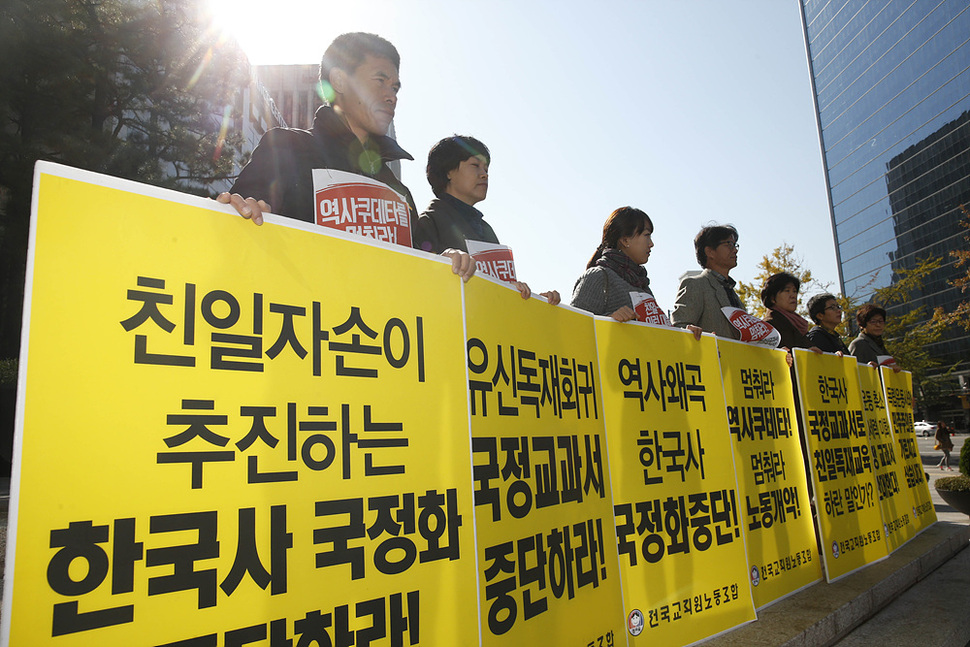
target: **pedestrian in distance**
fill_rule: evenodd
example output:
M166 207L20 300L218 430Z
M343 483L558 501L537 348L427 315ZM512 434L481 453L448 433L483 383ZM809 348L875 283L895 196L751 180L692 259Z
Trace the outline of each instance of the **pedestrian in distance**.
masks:
M946 470L953 471L949 464L950 453L954 446L951 438L952 430L947 426L945 422L941 420L938 425L935 437L936 441L935 449L942 450L943 456L938 466L942 470Z

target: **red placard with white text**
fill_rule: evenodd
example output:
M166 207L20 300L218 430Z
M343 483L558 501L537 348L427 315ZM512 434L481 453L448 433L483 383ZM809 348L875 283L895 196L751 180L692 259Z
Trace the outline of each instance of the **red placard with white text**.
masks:
M365 176L329 169L313 169L315 224L411 248L410 219L409 205L405 197L383 183Z

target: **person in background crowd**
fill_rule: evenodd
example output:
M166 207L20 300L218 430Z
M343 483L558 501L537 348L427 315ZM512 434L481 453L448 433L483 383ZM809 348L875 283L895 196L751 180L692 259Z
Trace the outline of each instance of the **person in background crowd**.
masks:
M806 335L810 326L809 322L796 313L800 283L798 278L786 272L771 275L766 281L760 295L763 305L768 309L768 313L764 320L775 328L781 335L780 346L788 349L799 348L807 348L817 352L822 352L815 348Z
M695 237L694 244L697 261L704 270L697 276L685 277L680 284L672 316L672 325L685 328L692 325L721 337L737 339L741 336L720 309L729 306L743 309L743 304L734 290L736 282L729 277L730 270L737 266L738 232L733 226L712 225L703 228Z
M381 36L365 33L347 33L337 37L327 49L321 61L320 80L325 90L332 90L331 105L322 106L316 111L312 131L276 127L265 134L230 191L217 196L217 202L230 205L241 215L259 225L263 223L263 212L274 211L280 215L308 222L315 221L312 173L313 169L332 169L368 176L386 184L406 198L413 216L416 212L410 192L396 177L387 165L390 160L414 159L386 134L394 117L401 84L399 78L400 57L395 47ZM466 281L475 273L475 262L468 254L456 249L447 249L440 252L452 259L452 270Z
M941 420L938 424L937 430L935 436L937 448L943 452L943 456L938 466L942 470L953 470L949 465L950 452L954 446L951 437L952 432L945 422Z
M810 343L824 352L835 353L841 355L848 355L849 351L840 335L836 332L836 327L842 322L842 309L834 295L827 293L812 296L807 305L810 318L816 325L810 329L806 335Z
M648 260L654 245L652 238L654 227L648 215L641 210L627 206L619 208L611 213L604 224L601 242L588 263L586 270L575 283L571 300L571 306L602 316L610 316L620 322L636 319L631 292L638 292L652 295L646 270L643 266ZM702 331L698 326L687 325L699 340Z
M426 169L426 176L436 196L415 223L412 238L414 248L437 254L450 248L468 252L466 240L471 240L499 244L498 238L475 205L486 199L488 188L488 172L490 164L490 152L484 144L473 137L456 135L441 140L434 145L429 153ZM541 294L554 306L560 302L560 294L555 290ZM515 286L526 300L532 293L526 283L516 281Z
M882 337L886 323L886 312L883 308L870 304L865 304L856 312L856 320L861 332L849 345L849 351L861 363L879 366L879 356L891 356L884 344Z

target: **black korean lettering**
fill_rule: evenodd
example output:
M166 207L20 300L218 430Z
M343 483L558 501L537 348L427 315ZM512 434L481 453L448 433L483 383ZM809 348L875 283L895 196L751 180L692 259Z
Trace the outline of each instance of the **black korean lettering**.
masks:
M516 541L518 561L519 585L525 588L523 592L523 609L524 619L528 620L548 610L547 597L538 593L546 589L546 565L547 561L542 533L538 533ZM531 588L530 584L537 584L536 591ZM529 556L534 553L534 557Z
M664 518L664 527L669 539L667 550L669 554L682 553L690 553L690 547L688 537L689 523L684 498L670 496L663 502Z
M536 362L536 352L519 349L517 355L517 370L518 378L515 384L521 403L526 406L534 406L536 418L540 418L540 385L536 380L538 373Z
M632 504L627 503L614 506L615 527L617 538L617 546L619 555L627 555L628 562L630 566L637 566L637 553L636 542L628 538L636 532L634 523L633 510ZM621 517L624 520L620 522Z
M516 589L515 562L513 558L514 550L512 541L485 548L485 560L487 564L484 573L486 584L486 601L493 601L489 606L487 616L489 630L495 635L501 635L509 631L514 624L517 616L517 608L516 599L510 594ZM497 579L502 573L510 573L509 577Z
M558 505L560 501L560 494L558 484L555 438L547 436L539 436L532 439L535 458L535 481L536 485L535 504L537 509Z
M483 342L476 338L469 338L466 344L467 364L469 372L475 375L482 375L488 370L489 360L488 350ZM483 380L469 379L468 383L470 393L471 411L472 415L487 416L487 395L493 388L491 380ZM477 410L476 393L481 393L481 414ZM481 353L481 361L475 361L477 353Z
M344 428L343 440L344 444L344 479L350 478L350 444L355 443L362 449L408 448L409 442L407 436L375 438L370 437L362 439L356 434L349 432L349 405L344 404L342 409ZM366 434L393 432L403 432L403 424L399 422L377 422L372 419L372 405L363 405L363 429ZM405 464L376 465L374 459L374 452L367 451L364 455L364 476L371 476L405 474Z
M418 504L421 511L418 516L418 531L427 542L427 548L419 553L419 559L421 563L445 559L454 560L460 558L459 531L463 521L458 509L456 488L449 488L444 495L430 489L418 498ZM447 532L448 540L447 545L442 545L441 540Z
M492 522L501 520L501 510L499 489L491 484L491 481L498 478L500 473L499 469L497 441L496 437L472 437L474 496L474 505L477 507L481 505L489 505L492 509ZM483 454L485 458L485 463L477 461Z
M315 505L315 513L317 517L347 516L347 525L313 529L313 545L328 544L332 545L332 550L316 553L316 568L346 564L351 564L351 577L355 580L364 577L364 547L350 547L349 542L355 539L363 539L366 531L362 498L327 501L318 501Z
M168 414L167 425L188 425L187 429L173 436L164 439L165 444L170 448L182 445L197 437L222 448L228 444L229 438L218 435L208 428L209 425L224 425L228 423L228 417L224 415L197 413L187 413L183 414ZM156 457L157 464L171 464L188 463L192 465L191 478L191 489L201 489L203 480L203 465L208 462L231 462L236 458L233 451L184 451L182 452L159 452ZM184 411L214 411L214 400L194 400L184 399L181 404Z
M340 336L355 328L366 337L372 340L377 339L378 333L372 329L363 321L359 307L353 305L347 321L333 328L334 336ZM383 352L381 346L362 344L360 333L351 333L351 343L332 341L328 344L331 351L372 355L379 355ZM378 377L377 369L353 367L346 364L344 355L336 355L336 375L340 376L363 377L374 378Z
M599 494L600 498L605 498L604 477L602 455L599 435L585 435L585 455L584 459L585 471L585 475L583 483L583 490L587 497L591 492Z
M256 544L256 531L255 508L247 508L238 510L238 527L237 546L234 561L229 573L220 586L227 596L232 594L247 573L262 590L272 583L271 594L276 595L287 592L286 552L293 546L292 534L286 531L286 505L278 505L271 508L270 552L271 556L270 567L272 571L267 571L260 559Z
M266 350L266 355L274 360L288 346L293 349L294 354L302 360L308 353L304 346L300 343L295 331L294 317L306 317L306 308L298 306L271 303L269 307L270 312L282 315L282 322L279 335L271 347Z
M258 440L270 448L274 448L279 444L279 439L272 435L267 428L265 418L276 417L276 408L271 406L242 406L239 413L243 417L252 417L252 423L245 437L236 443L236 447L241 451L246 451ZM247 483L287 482L298 480L298 472L294 470L275 472L261 472L258 463L258 456L248 456L247 475Z
M515 390L514 386L515 382L514 369L515 365L514 360L515 351L514 347L510 347L510 359L509 363L513 371L511 378L505 367L505 358L502 350L502 346L498 344L496 355L497 360L495 371L491 379L491 384L495 388L498 399L498 412L500 416L518 416L518 408L514 406L509 406L504 403L504 392L501 387L500 383L506 386L513 385L513 402L515 395Z
M533 493L528 481L531 475L531 468L528 438L524 437L510 437L501 439L501 448L504 453L504 459L501 474L503 481L507 482L514 477L508 488L506 495L506 506L512 516L519 519L524 518L531 511L533 504Z
M309 647L311 644L333 646L329 630L333 625L333 617L331 613L322 613L318 609L307 613L304 618L295 621L294 626L295 631L300 637L297 643L297 647Z
M135 314L120 323L126 332L130 332L151 319L154 324L168 334L175 330L175 324L164 317L159 309L159 305L173 305L174 295L144 290L128 290L127 297L129 301L141 301L141 306ZM193 367L195 363L195 357L153 353L148 351L148 336L143 334L135 334L134 360L135 364L145 364ZM139 276L136 281L139 287L154 290L165 290L165 280Z
M581 503L583 499L583 493L581 469L579 452L578 437L574 436L558 436L557 445L564 455L559 459L559 469L561 477L561 503L574 502Z
M195 570L197 561L217 558L219 554L219 543L217 539L217 513L212 511L152 516L150 520L150 533L155 534L195 531L197 542L193 544L150 549L146 551L146 564L150 567L165 565L172 566L170 574L148 578L148 596L196 589L199 609L216 606L216 569Z
M312 434L305 438L301 445L298 440L297 431L303 432L316 431L337 431L337 422L329 420L298 420L296 404L291 402L287 406L288 460L292 461L296 460L297 447L300 447L300 456L305 465L313 471L322 471L328 468L333 462L336 456L336 446L332 438L322 433ZM307 406L307 417L326 417L329 412L328 406ZM319 456L319 450L314 454L317 447L321 447L325 450L323 456Z
M548 535L547 541L548 551L548 563L550 587L556 598L560 598L566 594L569 600L575 597L574 565L575 555L571 541L571 534L568 526L563 530L555 527Z
M47 571L47 581L52 590L64 596L80 596L95 590L107 577L109 566L107 552L97 544L108 542L108 525L94 526L91 521L71 522L67 529L52 530L50 534L50 548L59 548L50 561ZM54 604L51 630L54 637L132 622L134 618L134 604L81 612L79 600ZM70 568L74 560L81 560L87 565L83 577L78 580L73 579ZM115 582L118 586L114 592L124 592L125 582Z
M413 492L400 495L393 495L372 497L368 499L368 510L377 513L374 521L367 530L368 537L373 540L385 533L392 536L382 541L377 547L374 553L374 562L378 571L387 575L399 574L407 570L414 562L417 557L417 548L411 539L402 535L415 534L415 513ZM392 555L396 555L400 558L396 561L390 560Z

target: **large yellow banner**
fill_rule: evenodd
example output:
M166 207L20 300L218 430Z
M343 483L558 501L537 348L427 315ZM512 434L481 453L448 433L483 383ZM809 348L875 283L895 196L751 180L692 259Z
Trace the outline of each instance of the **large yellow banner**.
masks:
M918 448L913 421L913 401L912 375L909 371L894 372L891 368L880 367L886 406L899 458L902 464L904 480L900 482L909 499L909 510L912 515L913 526L912 535L917 534L937 521L935 509L930 493L926 474Z
M812 470L818 527L826 576L830 582L888 555L888 551L882 521L875 476L875 465L869 443L856 359L795 349L794 356L807 453Z
M815 536L805 463L798 431L798 414L795 408L793 386L785 352L729 340L717 339L730 435L737 468L752 588L755 604L759 609L821 579L822 574Z
M859 364L858 369L869 441L872 455L880 506L883 518L883 527L890 553L913 537L917 531L914 516L911 511L912 498L907 487L899 445L894 440L878 370L873 366Z
M553 307L537 299L522 300L518 292L491 280L477 279L466 285L467 351L471 412L474 482L482 635L484 645L616 645L625 643L623 606L621 598L606 441L592 318L564 307Z
M13 569L8 559L4 622L12 645L62 645L421 644L452 645L477 643L475 558L460 283L446 265L351 238L269 223L260 227L218 210L216 203L42 163L36 170L31 256L26 307L30 334L21 357L26 371L12 487Z
M687 331L597 319L595 326L608 439L617 539L627 625L634 645L686 645L755 619L743 535L744 516L736 480L715 338L706 334L699 342Z

